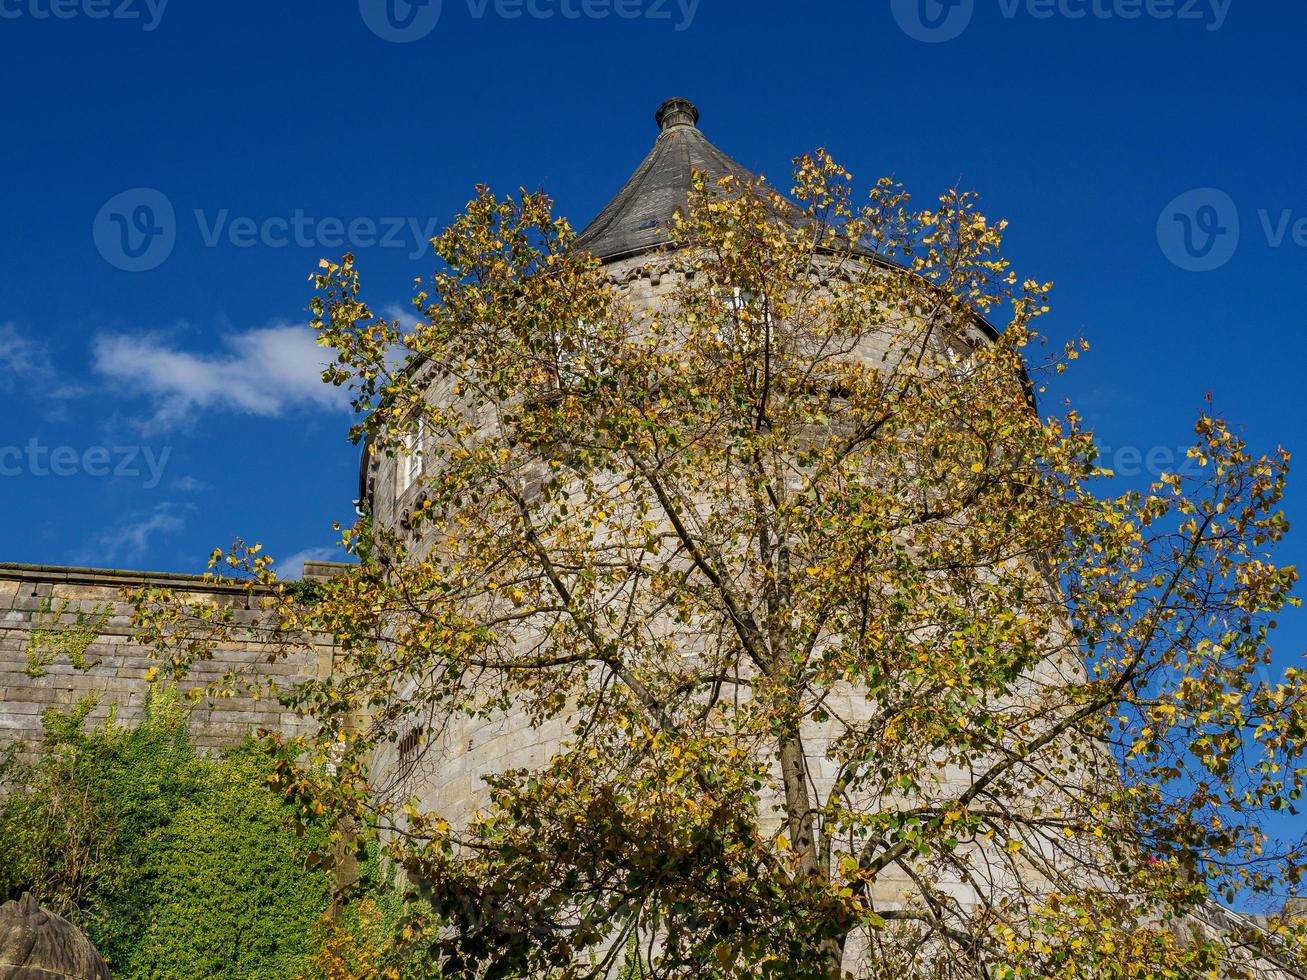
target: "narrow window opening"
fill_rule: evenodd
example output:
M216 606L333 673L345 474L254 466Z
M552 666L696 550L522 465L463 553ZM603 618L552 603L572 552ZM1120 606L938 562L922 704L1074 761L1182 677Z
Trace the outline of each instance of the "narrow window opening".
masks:
M418 751L422 741L423 731L422 725L418 725L408 731L399 741L397 747L399 759L398 763L401 777L406 776L410 773L416 764L418 755Z
M408 490L422 475L424 463L425 419L419 417L415 429L405 434L403 452L398 460L399 470L399 492L402 493Z
M578 330L573 343L569 346L565 345L561 336L557 342L559 375L562 382L577 382L583 380L588 376L602 376L608 373L611 368L603 354L599 340L597 327L578 318L577 324Z
M765 327L770 325L771 319L769 312L759 317L751 312L756 305L754 294L739 286L712 290L712 298L728 313L728 319L718 325L716 339L725 346L737 343L747 347L755 342L759 319Z

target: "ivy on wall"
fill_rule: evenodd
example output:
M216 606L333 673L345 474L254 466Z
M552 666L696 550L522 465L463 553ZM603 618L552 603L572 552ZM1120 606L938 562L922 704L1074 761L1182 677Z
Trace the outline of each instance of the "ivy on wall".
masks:
M112 717L102 726L86 731L85 720L94 702L84 702L70 712L47 712L40 755L35 763L23 763L12 750L0 764L5 800L0 806L0 902L29 891L45 906L81 926L109 962L114 978L176 977L282 978L300 974L313 951L316 927L328 911L331 894L327 876L309 866L310 855L325 844L327 827L311 827L300 837L285 827L285 804L266 788L272 760L252 741L218 759L197 754L188 735L186 709L173 689L154 687L139 723L132 727L119 726Z
M69 617L68 610L70 600L65 599L56 607L51 599L46 599L32 617L32 630L26 647L27 663L25 673L34 678L43 676L48 672L44 669L54 663L60 655L65 655L76 669L85 671L97 666L101 661L87 661L86 652L110 616L113 608L107 604L88 611L77 611Z

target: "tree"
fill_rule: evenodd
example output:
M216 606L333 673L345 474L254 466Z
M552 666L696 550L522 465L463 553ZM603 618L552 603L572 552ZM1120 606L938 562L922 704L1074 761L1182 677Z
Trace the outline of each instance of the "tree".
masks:
M369 452L399 458L423 437L423 495L403 530L365 517L343 537L361 564L306 605L275 589L264 622L290 645L307 630L331 635L340 650L335 677L302 685L292 698L322 726L290 746L309 762L282 767L279 784L290 799L387 832L391 851L451 925L421 948L492 975L600 976L625 965L649 977L1015 976L1196 976L1239 966L1221 943L1178 940L1173 923L1208 895L1298 881L1303 847L1267 841L1260 816L1295 804L1303 785L1305 674L1261 680L1274 615L1290 602L1296 571L1273 564L1289 456L1254 457L1227 425L1205 412L1195 426L1194 477L1167 474L1146 490L1112 494L1078 415L1041 416L1035 401L1044 372L1063 372L1084 344L1035 364L1029 357L1051 284L1018 280L1000 253L1003 224L985 221L972 195L953 190L922 211L888 179L855 206L846 172L821 153L797 160L791 204L759 183L699 184L674 229L667 297L655 311L632 306L595 260L569 249L571 230L539 193L501 199L483 189L434 245L438 267L415 295L416 327L374 315L350 255L318 275L314 325L336 358L325 379L351 388ZM386 797L372 759L417 719L512 712L564 724L567 736L544 767L495 774L473 819ZM181 671L228 626L221 616L149 590L138 597L141 632ZM214 565L262 590L276 579L267 555L237 548ZM1301 957L1301 936L1284 924L1278 950ZM981 317L1005 316L1001 334Z

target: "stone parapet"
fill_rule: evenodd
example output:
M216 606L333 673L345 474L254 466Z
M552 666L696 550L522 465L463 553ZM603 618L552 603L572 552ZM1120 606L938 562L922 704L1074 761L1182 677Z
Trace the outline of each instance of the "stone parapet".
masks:
M88 720L93 724L104 720L112 710L121 723L137 719L150 686L146 673L155 665L147 649L134 641L128 592L143 586L161 587L235 610L238 622L254 623L255 611L246 611L247 595L243 587L216 583L201 576L140 571L0 563L0 748L19 741L28 755L41 743L43 712L52 708L67 710L89 696L98 701ZM199 661L177 687L183 692L201 689L232 671L244 681L270 681L283 691L308 678L327 675L333 666L330 647L306 648L269 661L273 649L252 632L220 645L210 660ZM199 697L191 718L192 732L198 748L212 750L231 746L257 728L270 728L292 735L308 729L308 723L265 691L260 697L239 689L224 697ZM88 639L83 650L67 649L50 642L51 632L80 624Z

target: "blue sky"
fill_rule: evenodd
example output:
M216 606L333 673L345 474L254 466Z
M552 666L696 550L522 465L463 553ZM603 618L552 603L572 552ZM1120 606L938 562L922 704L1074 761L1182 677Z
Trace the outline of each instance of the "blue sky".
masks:
M351 520L357 462L342 401L320 387L304 321L314 263L354 245L373 301L405 305L413 277L429 269L420 244L467 200L475 182L546 189L579 227L610 197L652 144L654 108L672 94L697 101L706 135L745 165L782 179L793 155L824 144L864 182L892 172L923 198L958 181L983 193L987 213L1010 219L1009 247L1021 273L1058 282L1046 330L1056 342L1084 334L1094 345L1065 384L1123 474L1182 451L1206 392L1255 446L1303 452L1307 190L1300 59L1307 6L1280 0L822 0L800 3L660 0L367 0L198 3L193 0L0 0L0 78L5 94L0 194L1 560L191 571L237 534L264 541L274 555L330 556L332 519ZM1307 645L1305 617L1288 616L1279 643L1285 664ZM1287 509L1304 525L1307 480L1298 480ZM1307 527L1285 549L1286 562L1307 558ZM156 231L140 256L121 242Z

